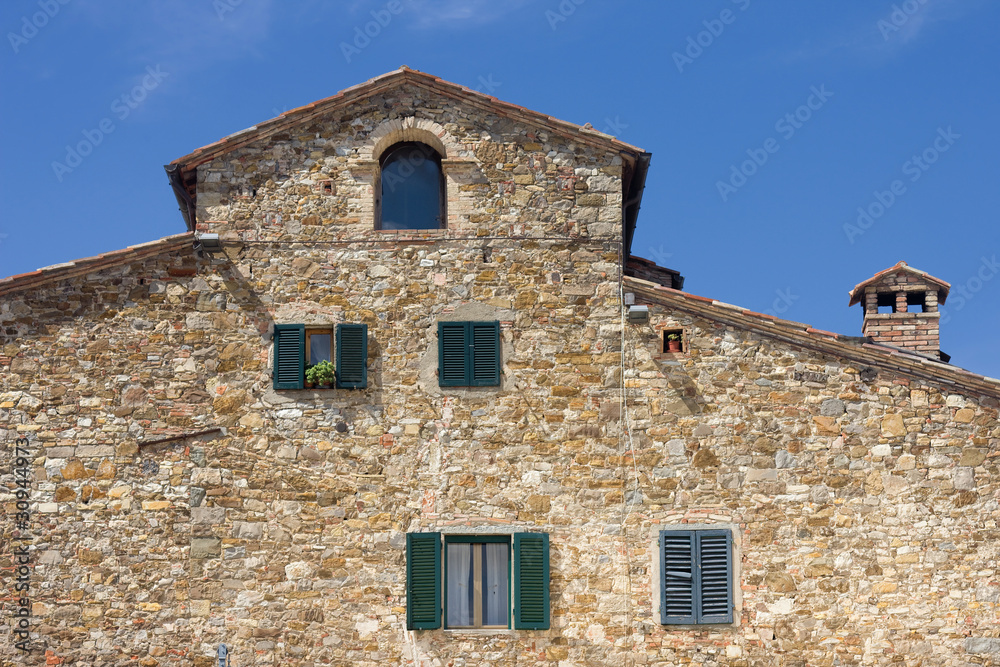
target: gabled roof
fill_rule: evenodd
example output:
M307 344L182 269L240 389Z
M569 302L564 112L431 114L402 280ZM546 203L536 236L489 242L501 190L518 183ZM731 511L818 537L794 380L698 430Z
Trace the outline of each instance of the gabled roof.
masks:
M0 279L0 297L54 282L88 274L98 270L129 263L149 257L192 247L194 236L190 231L99 255L41 268L32 272L16 275Z
M647 303L658 304L667 308L750 332L791 345L848 360L856 364L878 368L930 383L945 389L959 390L1000 400L1000 380L983 376L911 351L873 342L869 338L846 336L814 328L807 324L781 319L715 300L675 290L637 278L625 276L624 281L626 288Z
M872 277L854 287L850 292L850 301L848 305L852 306L861 301L867 287L890 275L902 272L917 276L927 283L938 286L938 299L940 304L944 304L950 289L950 284L927 273L911 267L904 261L900 261L894 266L879 272Z
M626 247L625 258L629 254L650 157L649 152L593 129L589 123L582 126L552 117L404 66L400 68L343 90L332 96L292 110L197 149L165 166L169 178L189 230L194 230L197 192L197 167L232 151L312 120L319 116L343 109L364 99L405 84L413 85L455 100L465 105L482 109L494 114L540 128L583 144L620 153L625 163L623 184L625 208L624 242Z
M363 99L405 84L410 84L515 120L542 127L559 135L590 145L638 155L644 150L593 129L589 124L580 126L500 100L494 97L413 69L401 68L373 78L365 82L345 89L332 96L283 113L276 117L230 135L218 141L200 148L169 163L188 170L238 148L309 121L321 115L345 108Z

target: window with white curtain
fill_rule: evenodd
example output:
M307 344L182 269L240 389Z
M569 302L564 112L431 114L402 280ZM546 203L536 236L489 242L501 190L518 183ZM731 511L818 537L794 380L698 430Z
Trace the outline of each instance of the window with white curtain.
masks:
M448 536L445 540L446 627L457 628L506 628L510 626L509 611L511 606L509 593L510 571L510 542L508 536Z

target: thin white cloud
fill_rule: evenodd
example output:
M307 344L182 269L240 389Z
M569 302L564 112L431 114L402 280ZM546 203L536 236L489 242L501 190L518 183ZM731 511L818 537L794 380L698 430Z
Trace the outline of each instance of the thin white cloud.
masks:
M878 3L879 12L873 15L869 22L858 26L851 32L833 37L825 43L807 44L785 56L783 60L794 61L827 57L838 52L861 56L878 61L889 59L919 43L937 24L960 20L987 4L987 0L915 0L911 2Z
M408 13L415 17L411 26L419 29L464 27L485 25L497 21L529 4L532 0L403 0Z
M123 5L115 3L82 3L78 5L85 19L95 26L107 30L114 30L121 34L125 52L137 63L160 64L166 69L177 72L201 69L222 61L258 56L257 46L269 37L272 16L273 0L208 0L196 3L180 3L161 1Z

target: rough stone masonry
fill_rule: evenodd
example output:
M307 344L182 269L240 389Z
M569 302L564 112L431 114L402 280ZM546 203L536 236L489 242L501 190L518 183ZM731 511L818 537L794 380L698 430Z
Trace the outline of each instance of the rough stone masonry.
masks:
M0 650L5 665L214 665L217 644L228 644L234 665L638 665L675 666L1000 665L1000 424L1000 383L940 363L916 360L679 292L626 273L628 197L640 149L409 70L400 70L183 157L195 230L220 234L226 252L197 255L191 232L46 272L0 281L0 431L5 444L26 436L32 449L32 652L18 655L9 641ZM406 534L430 530L457 533L543 531L550 536L551 624L548 630L406 630ZM733 528L735 622L702 626L660 625L658 531L686 524ZM368 324L368 388L274 390L271 331L281 324ZM446 185L446 228L384 233L373 229L379 154L397 141L423 141L441 153ZM499 320L503 378L497 387L451 388L438 386L437 322L447 320ZM626 291L650 308L649 323L628 324L621 300ZM9 516L15 503L13 475L3 466L0 497ZM7 637L16 601L4 584L0 630ZM665 331L682 332L683 351L664 352ZM2 554L0 569L13 571L12 556ZM4 545L16 529L4 521Z

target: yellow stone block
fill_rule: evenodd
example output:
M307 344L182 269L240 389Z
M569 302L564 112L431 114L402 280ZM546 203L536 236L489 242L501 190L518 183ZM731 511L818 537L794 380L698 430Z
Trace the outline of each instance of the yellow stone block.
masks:
M898 589L898 585L896 582L887 581L883 582L877 583L872 587L872 592L876 594L885 594L894 593Z
M957 411L954 417L955 421L961 423L971 423L975 416L975 411L968 408L964 408Z
M170 507L170 501L142 501L142 508L145 510L161 510L166 509Z

